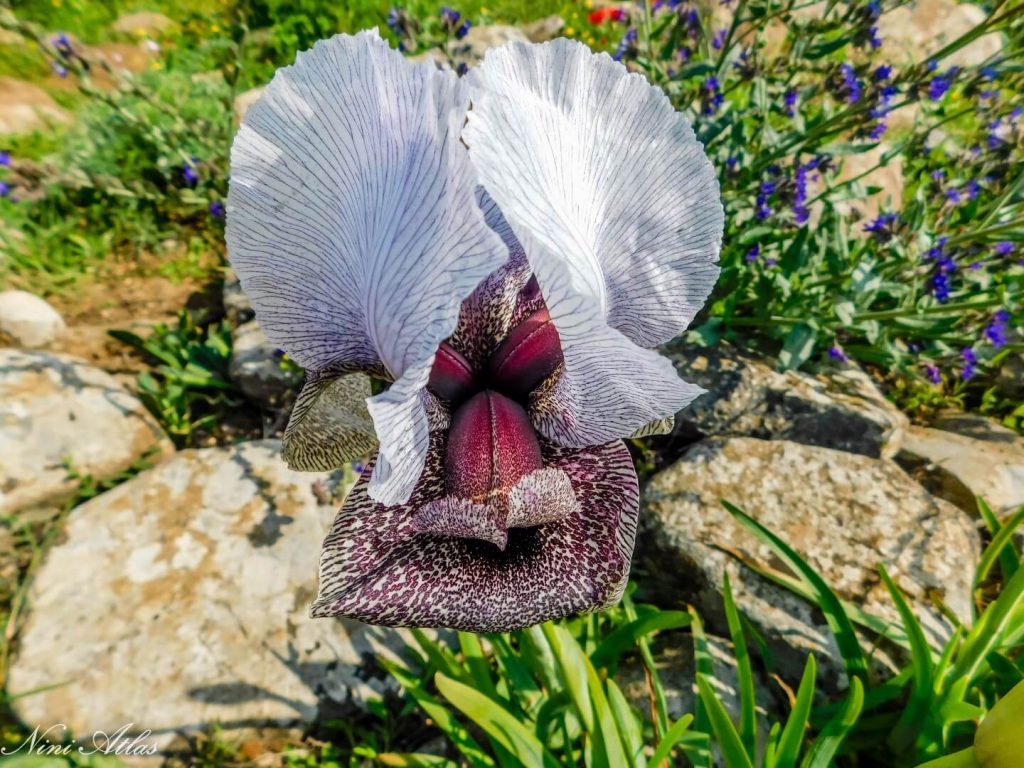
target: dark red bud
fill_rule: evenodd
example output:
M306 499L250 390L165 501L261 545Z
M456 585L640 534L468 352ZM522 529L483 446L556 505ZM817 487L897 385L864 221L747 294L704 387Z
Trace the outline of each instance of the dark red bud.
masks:
M488 362L488 379L494 388L518 398L523 398L554 371L563 361L559 336L546 308L541 308L512 330Z
M452 418L446 453L446 486L449 494L482 502L494 491L501 489L508 490L523 476L543 467L540 449L534 429L524 409L517 403L494 391L486 390L473 396L456 411Z
M470 396L475 388L475 377L472 367L465 357L457 351L446 342L442 342L437 352L428 382L428 387L440 398L454 405L461 403Z

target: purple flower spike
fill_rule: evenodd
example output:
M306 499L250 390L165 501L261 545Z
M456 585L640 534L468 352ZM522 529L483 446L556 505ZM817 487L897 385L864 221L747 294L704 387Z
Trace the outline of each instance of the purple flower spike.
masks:
M0 167L10 167L11 163L11 156L9 151L5 150L0 151Z
M214 201L209 204L209 212L214 218L223 219L225 215L225 207L223 203L219 201Z
M295 470L331 470L375 452L341 509L324 545L314 617L344 616L383 625L444 626L469 631L505 631L614 604L627 583L638 515L637 477L622 438L666 432L673 415L699 395L655 349L687 328L714 286L723 221L716 174L686 120L662 93L608 58L570 40L496 48L464 77L407 61L371 31L323 41L276 75L234 138L226 229L229 257L269 339L307 372L283 440L283 458ZM384 388L372 395L365 376L376 377Z
M10 193L10 187L7 183L0 181L0 198L7 198Z
M942 382L941 373L938 367L933 364L929 363L925 365L926 377L934 384L939 384Z
M199 177L197 172L191 163L185 163L182 167L182 179L186 186L193 187L198 183Z

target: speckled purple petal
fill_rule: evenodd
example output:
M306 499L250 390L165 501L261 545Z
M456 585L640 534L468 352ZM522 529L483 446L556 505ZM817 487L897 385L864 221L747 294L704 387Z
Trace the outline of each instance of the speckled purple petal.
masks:
M374 624L397 626L449 627L467 631L488 632L509 631L556 618L603 608L618 602L627 581L638 516L638 484L629 453L620 441L582 450L542 446L546 466L566 472L581 508L565 520L536 527L510 529L504 552L484 541L417 534L413 521L416 509L443 496L443 437L434 434L424 473L407 503L389 508L373 502L366 493L367 472L356 484L334 522L321 556L319 594L310 611L314 617L346 616Z

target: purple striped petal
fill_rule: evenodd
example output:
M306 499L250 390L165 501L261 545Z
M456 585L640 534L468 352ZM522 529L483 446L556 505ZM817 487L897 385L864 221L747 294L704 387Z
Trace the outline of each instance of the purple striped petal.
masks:
M629 453L621 442L576 451L542 444L544 469L563 472L579 502L578 510L559 521L528 528L509 528L505 550L484 540L417 533L416 510L445 497L443 437L434 434L424 473L407 504L384 508L367 496L365 474L351 491L326 540L321 558L319 595L311 610L314 617L343 616L383 625L448 627L477 632L509 631L551 619L606 607L618 601L627 582L638 514L637 482ZM537 478L540 487L553 479Z
M269 338L309 371L341 371L384 368L395 385L369 404L382 450L371 492L384 503L406 500L426 458L427 426L420 399L437 346L455 330L461 301L508 258L508 250L477 207L475 175L459 137L469 103L468 88L453 74L409 62L371 31L322 41L277 73L258 103L250 109L233 145L227 228L229 256Z

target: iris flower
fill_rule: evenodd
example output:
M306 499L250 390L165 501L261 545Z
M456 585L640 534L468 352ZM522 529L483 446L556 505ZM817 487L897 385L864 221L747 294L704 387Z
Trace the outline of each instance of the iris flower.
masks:
M658 430L703 390L679 379L670 361L651 349L685 330L714 287L723 220L716 175L686 119L674 111L664 93L604 55L565 39L537 45L514 43L492 51L466 78L406 60L373 31L321 41L278 74L246 117L233 146L227 229L229 257L268 337L308 371L284 439L284 458L294 469L326 471L376 449L325 540L314 616L344 616L384 625L444 626L473 631L505 631L615 603L626 585L638 514L637 478L622 438ZM380 383L375 394L356 372L368 373Z

